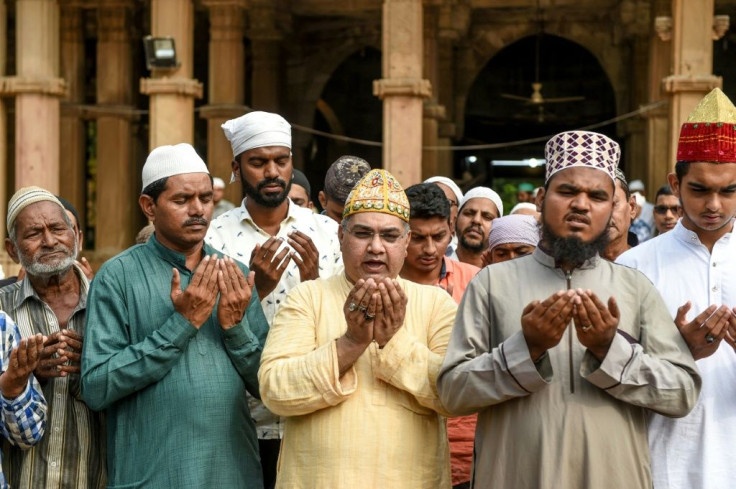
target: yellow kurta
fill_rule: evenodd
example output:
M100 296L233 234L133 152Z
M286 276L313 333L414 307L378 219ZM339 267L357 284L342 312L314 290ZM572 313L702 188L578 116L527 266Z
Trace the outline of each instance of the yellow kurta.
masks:
M304 282L291 291L276 315L263 352L259 378L262 400L271 411L287 418L278 467L277 488L318 488L361 487L407 489L450 487L449 457L443 409L438 398L436 380L449 339L457 306L443 289L397 279L408 297L407 311L404 324L382 350L374 342L343 377L339 378L336 340L348 329L342 308L352 287L343 273L329 278Z

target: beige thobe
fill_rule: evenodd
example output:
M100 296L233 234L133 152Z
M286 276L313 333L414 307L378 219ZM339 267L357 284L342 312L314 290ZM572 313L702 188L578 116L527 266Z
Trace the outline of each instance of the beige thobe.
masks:
M448 410L457 414L479 412L475 446L474 487L525 489L650 488L652 484L646 425L649 410L673 417L684 416L694 407L700 388L700 378L693 360L656 289L640 272L595 257L567 276L539 247L532 255L487 267L471 282L462 301L438 381L439 396ZM619 329L605 358L600 363L579 341L571 323L559 344L533 363L521 329L522 309L533 300L543 300L555 292L569 288L592 289L605 304L614 295L620 310Z

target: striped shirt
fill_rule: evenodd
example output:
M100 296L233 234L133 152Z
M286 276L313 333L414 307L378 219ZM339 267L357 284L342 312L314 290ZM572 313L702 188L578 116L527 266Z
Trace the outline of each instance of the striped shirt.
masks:
M24 392L14 399L7 399L0 394L0 407L2 419L0 423L0 431L5 440L18 447L26 449L39 442L43 436L46 423L47 411L47 406L35 377L31 376ZM4 312L0 311L0 353L2 357L2 372L6 371L12 350L18 345L21 336L17 326ZM0 487L7 489L9 486L2 471L0 471Z
M48 403L48 417L46 435L36 447L26 451L22 451L4 444L3 451L3 468L13 489L87 489L104 488L106 483L106 453L104 419L102 414L91 411L81 399L79 374L70 374L65 377L51 378L42 385L43 393ZM48 336L60 330L58 320L49 306L43 302L27 278L0 289L0 308L14 318L22 335L27 336L39 333ZM84 335L87 293L89 285L84 273L75 266L75 272L80 281L80 299L65 328Z

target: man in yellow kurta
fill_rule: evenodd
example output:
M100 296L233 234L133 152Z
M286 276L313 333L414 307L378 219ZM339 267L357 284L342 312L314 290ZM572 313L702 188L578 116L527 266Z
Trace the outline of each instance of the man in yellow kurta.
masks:
M291 291L275 316L262 356L259 378L262 400L272 412L287 417L277 474L276 488L450 488L447 438L442 415L446 414L438 399L436 381L457 309L450 295L438 287L417 284L399 278L410 236L408 200L397 180L385 170L372 170L356 185L347 200L339 233L345 273L300 284Z

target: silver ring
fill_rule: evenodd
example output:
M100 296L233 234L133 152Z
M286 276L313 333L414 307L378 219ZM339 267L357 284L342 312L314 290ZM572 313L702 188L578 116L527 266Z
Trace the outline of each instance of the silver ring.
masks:
M358 307L358 310L365 313L367 310L367 306L365 306L362 304L361 303Z
M375 319L375 315L370 314L366 312L364 314L364 318L368 321L372 321Z
M716 339L712 334L708 333L705 335L705 339L708 344L712 344L715 340Z
M350 312L354 312L357 308L357 306L354 302L350 302L348 309Z
M582 331L586 332L590 329L592 328L592 324L589 324L581 326Z

